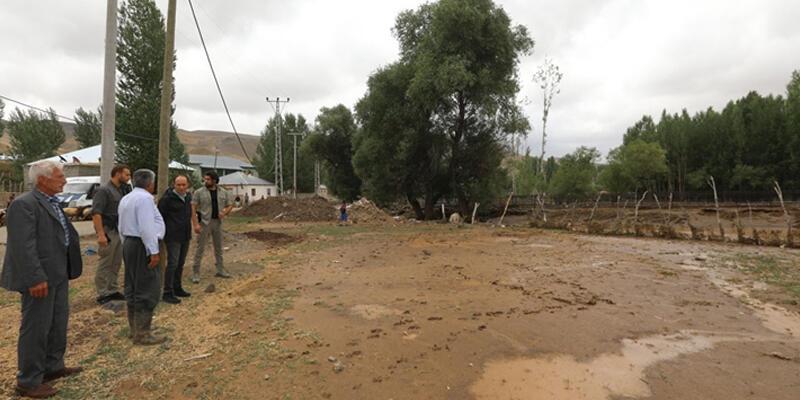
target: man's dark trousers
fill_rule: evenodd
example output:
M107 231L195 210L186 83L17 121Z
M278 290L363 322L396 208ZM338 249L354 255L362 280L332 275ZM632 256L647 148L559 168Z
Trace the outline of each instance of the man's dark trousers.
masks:
M137 313L141 312L151 314L156 307L160 299L161 291L161 286L160 267L149 268L149 259L145 247L141 239L136 237L125 237L123 247L123 254L125 273L124 283L125 289L125 294L128 310L132 310Z
M64 356L67 344L67 329L69 312L68 297L69 280L65 280L57 285L48 287L48 295L43 298L34 298L26 291L22 293L22 316L18 349L18 385L25 387L35 387L42 383L44 374L58 371L64 369Z
M190 243L188 240L183 242L166 242L167 254L167 267L164 280L164 294L174 294L176 289L182 289L182 275Z

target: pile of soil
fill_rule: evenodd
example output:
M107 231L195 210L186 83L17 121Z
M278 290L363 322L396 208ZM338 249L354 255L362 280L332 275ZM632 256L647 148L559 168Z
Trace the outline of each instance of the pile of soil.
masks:
M277 221L304 222L332 221L336 219L336 205L321 197L316 197L297 199L292 199L277 197L271 197L253 203L239 212L239 215L246 216L266 217L269 220Z
M244 233L244 235L252 239L253 239L268 243L275 246L280 246L289 244L300 240L300 238L281 233L276 232L264 231L263 229L258 231L253 231Z
M349 205L348 206L349 219L354 223L371 224L391 223L395 221L390 215L372 202L365 198L361 198L361 199Z

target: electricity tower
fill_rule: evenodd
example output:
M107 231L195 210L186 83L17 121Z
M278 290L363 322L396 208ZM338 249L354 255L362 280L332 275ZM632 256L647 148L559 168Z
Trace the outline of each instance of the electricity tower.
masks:
M274 160L275 182L277 186L279 195L282 195L284 191L283 174L282 140L282 118L280 112L281 103L285 104L291 100L287 97L284 101L279 96L271 100L268 96L267 96L266 101L271 104L274 103L274 106L277 123L275 139L275 156Z

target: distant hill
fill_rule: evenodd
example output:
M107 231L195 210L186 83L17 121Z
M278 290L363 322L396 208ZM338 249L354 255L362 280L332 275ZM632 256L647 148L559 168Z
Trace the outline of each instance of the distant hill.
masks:
M179 129L177 135L186 148L187 154L206 154L213 155L218 150L219 155L232 157L243 161L247 161L235 136L232 132L204 130L188 131ZM74 124L69 122L62 122L66 137L65 142L60 149L61 152L67 152L76 150L80 147L74 137ZM246 134L239 134L247 151L252 159L255 155L255 151L258 145L260 137ZM0 138L0 153L8 153L10 144L9 136L5 133Z
M193 131L189 131L178 129L178 137L184 145L188 154L215 154L215 151L219 151L219 155L232 157L243 161L247 161L238 142L235 135L231 132L201 130ZM240 137L248 154L251 158L255 158L255 152L260 140L259 136L244 134L240 133Z

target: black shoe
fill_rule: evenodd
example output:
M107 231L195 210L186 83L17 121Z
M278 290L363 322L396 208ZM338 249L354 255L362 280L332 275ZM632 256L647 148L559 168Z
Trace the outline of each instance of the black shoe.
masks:
M110 300L115 300L122 301L126 300L124 295L123 294L119 292L116 292L106 296L110 298Z
M180 304L181 300L176 297L172 294L165 294L162 296L162 300L167 303L172 304Z
M96 302L101 305L103 305L111 301L124 301L126 300L123 294L119 293L120 292L116 292L108 295L102 296L96 298Z
M174 290L174 295L177 297L190 297L191 295L192 294L186 291L182 288L179 288Z

